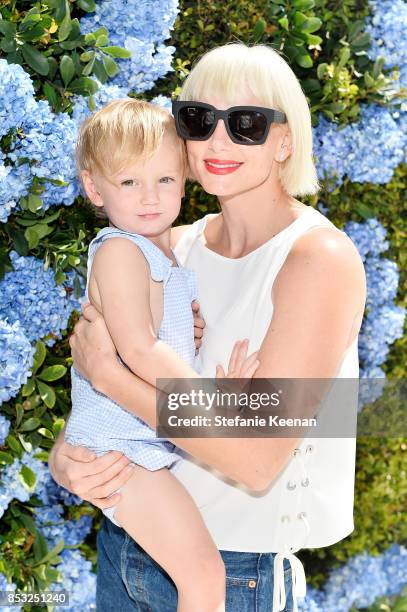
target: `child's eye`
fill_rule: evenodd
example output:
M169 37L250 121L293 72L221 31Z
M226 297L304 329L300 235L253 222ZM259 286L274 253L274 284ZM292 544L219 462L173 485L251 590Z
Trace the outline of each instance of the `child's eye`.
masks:
M133 186L135 183L136 182L132 179L127 179L129 180L125 180L121 182L121 185L126 186Z
M170 183L175 181L176 180L172 177L167 176L160 178L160 182L165 183Z

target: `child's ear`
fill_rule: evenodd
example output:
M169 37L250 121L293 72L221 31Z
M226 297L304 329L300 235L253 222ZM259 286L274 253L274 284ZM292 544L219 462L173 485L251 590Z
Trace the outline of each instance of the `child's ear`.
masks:
M92 203L93 204L98 207L103 207L103 201L92 176L90 172L86 170L81 172L81 179L87 196Z

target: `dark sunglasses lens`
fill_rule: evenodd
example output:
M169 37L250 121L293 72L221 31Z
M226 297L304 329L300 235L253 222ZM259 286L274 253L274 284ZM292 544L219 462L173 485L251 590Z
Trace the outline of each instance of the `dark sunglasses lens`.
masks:
M181 130L186 138L204 138L208 136L215 120L214 113L212 110L206 108L194 106L187 106L179 109L179 122Z
M261 140L264 136L267 126L267 119L261 112L253 111L245 111L234 111L229 114L229 127L236 140L242 143L255 143Z

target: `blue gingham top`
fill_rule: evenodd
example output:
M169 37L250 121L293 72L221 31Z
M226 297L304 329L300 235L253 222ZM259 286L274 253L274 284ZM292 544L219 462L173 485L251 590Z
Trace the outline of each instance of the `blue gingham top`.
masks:
M155 438L155 432L140 419L127 411L108 397L95 390L89 382L71 367L71 387L72 412L68 422L65 437L66 441L72 444L86 446L99 455L111 450L121 451L134 462L150 470L155 470L173 464L178 458L175 452L176 447L165 439ZM195 354L193 319L191 303L198 296L195 278L192 271L180 266L176 267L155 244L143 236L108 227L101 230L89 245L88 255L87 294L92 263L96 251L105 240L117 237L127 238L139 247L148 262L152 279L163 282L164 300L163 318L158 334L159 338L170 345L190 366L194 366Z

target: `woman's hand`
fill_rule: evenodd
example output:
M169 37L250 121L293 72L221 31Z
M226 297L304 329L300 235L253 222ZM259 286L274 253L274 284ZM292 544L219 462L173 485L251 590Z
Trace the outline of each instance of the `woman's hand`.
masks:
M117 451L112 451L102 456L98 457L88 448L81 446L74 446L64 441L62 431L49 456L49 468L55 481L62 486L83 499L90 502L101 509L111 507L119 502L120 493L112 494L123 485L130 477L134 466L126 456Z
M116 350L102 315L89 302L81 305L82 316L75 326L73 332L70 337L69 342L74 363L74 367L86 378L91 382L95 389L100 390L100 386L99 381L103 380L104 375L109 369L109 364L114 363L117 359L117 355Z

